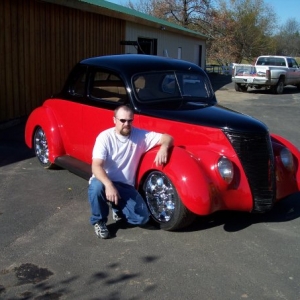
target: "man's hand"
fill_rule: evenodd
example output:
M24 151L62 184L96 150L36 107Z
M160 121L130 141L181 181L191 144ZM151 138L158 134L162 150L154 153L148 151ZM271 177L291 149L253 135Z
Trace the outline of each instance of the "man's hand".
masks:
M104 169L103 170L104 161L101 159L93 159L92 164L92 171L96 178L104 184L105 188L106 197L107 201L114 203L116 206L118 203L119 198L120 200L120 196L117 190L112 182L108 177Z
M161 146L156 156L154 162L156 163L156 167L157 166L163 165L167 163L169 154L168 152L169 148L173 145L173 137L167 134L162 134L162 136L159 143L157 144L161 145Z
M106 199L110 202L115 203L113 204L118 205L118 201L120 197L120 196L117 190L113 184L111 183L112 184L105 185L105 187Z
M157 167L158 166L163 165L167 163L168 157L168 147L165 147L161 146L158 152L157 153L157 154L154 161Z

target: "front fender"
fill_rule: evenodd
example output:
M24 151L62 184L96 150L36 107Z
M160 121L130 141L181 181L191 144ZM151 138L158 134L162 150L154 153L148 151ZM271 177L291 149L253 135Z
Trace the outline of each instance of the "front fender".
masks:
M167 164L163 166L156 166L154 161L158 148L155 148L147 152L142 159L137 174L137 184L141 187L145 178L150 171L156 170L161 171L168 176L174 185L183 204L191 211L196 214L203 215L209 214L213 211L211 198L213 183L198 163L197 158L185 150L179 147L173 147L170 154L170 158Z
M298 190L299 192L300 188L300 152L298 148L293 144L289 141L281 136L275 134L271 134L271 137L273 142L278 143L282 145L290 150L294 158L294 165L295 163L294 173L293 177L296 182ZM289 183L283 183L283 187L281 188L286 189L289 185L290 187L291 182ZM275 157L280 154L275 153L274 152ZM281 197L278 198L282 198L282 195ZM278 178L278 173L277 176Z
M55 158L64 154L65 152L63 144L59 130L59 127L53 113L50 108L42 106L35 109L30 115L26 123L25 130L25 143L29 148L33 148L33 139L35 131L40 126L44 131L46 135L48 144L49 152L49 158L50 162L54 163Z

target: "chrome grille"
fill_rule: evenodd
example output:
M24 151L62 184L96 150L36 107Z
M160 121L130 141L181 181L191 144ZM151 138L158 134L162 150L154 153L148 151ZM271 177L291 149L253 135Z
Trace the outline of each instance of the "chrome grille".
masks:
M268 134L241 133L223 130L225 134L231 143L237 154L243 167L251 189L253 198L253 212L263 212L271 209L275 201L275 194L276 192L275 181L274 158L270 138Z

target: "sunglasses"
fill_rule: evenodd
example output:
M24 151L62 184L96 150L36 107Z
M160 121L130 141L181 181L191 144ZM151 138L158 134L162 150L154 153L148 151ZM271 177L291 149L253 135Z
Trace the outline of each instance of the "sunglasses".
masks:
M115 118L118 120L123 124L125 124L127 121L130 125L133 121L133 119L121 119Z

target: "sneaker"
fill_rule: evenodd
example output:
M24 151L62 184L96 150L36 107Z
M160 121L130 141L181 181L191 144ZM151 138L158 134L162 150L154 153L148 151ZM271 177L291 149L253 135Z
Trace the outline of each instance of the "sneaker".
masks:
M94 228L96 235L100 238L104 239L108 239L110 236L110 234L108 230L105 222L101 221L100 221L95 224L94 223Z
M113 209L112 210L112 216L113 220L117 222L122 220L122 217L119 216L117 212Z

